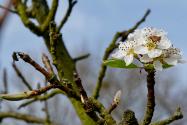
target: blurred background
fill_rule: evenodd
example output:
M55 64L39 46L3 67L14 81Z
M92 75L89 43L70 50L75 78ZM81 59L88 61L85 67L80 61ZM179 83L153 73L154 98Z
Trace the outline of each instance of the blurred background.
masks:
M157 28L161 28L168 32L168 36L174 45L182 50L185 59L187 59L187 36L186 32L187 26L187 1L185 0L138 0L110 0L110 2L107 0L79 0L62 32L65 43L72 57L76 57L90 52L91 56L88 59L78 62L77 68L83 81L84 86L90 96L95 86L98 74L99 68L102 62L102 57L106 48L112 39L113 35L118 31L126 30L132 27L144 14L147 9L150 8L152 12L147 19L140 27L152 26ZM3 72L5 68L7 72L8 84L9 88L8 92L11 93L28 90L21 82L12 67L12 53L15 51L22 51L30 54L38 62L42 65L41 57L43 52L44 53L48 54L46 48L42 39L37 37L24 27L19 18L16 14L8 13L3 23L0 23L0 86L3 86ZM119 106L113 113L115 119L120 119L125 109L130 109L134 110L139 121L143 115L146 101L146 83L145 79L146 73L138 70L134 70L114 69L108 68L101 93L100 99L107 108L111 104L113 96L117 90L121 89L123 95ZM187 64L179 65L178 66L156 73L156 109L155 111L154 120L163 119L168 117L175 111L176 107L180 106L184 114L184 118L183 119L173 123L173 125L184 125L187 121L187 101L185 98L187 95L187 78L185 74L187 73ZM49 100L50 113L52 120L62 125L81 124L75 113L70 103L66 97L62 95L59 95L54 98ZM40 102L36 102L25 108L18 110L17 107L23 102L14 102L2 101L0 111L10 111L23 112L28 114L32 114L36 116L44 116L44 112L42 110L44 104ZM20 61L17 64L20 69L31 85L35 88L37 87L37 83L43 83L44 79L42 75L37 72L29 65ZM59 22L67 8L67 0L61 1L56 20ZM10 119L3 120L3 125L10 123L13 125L27 125L27 123ZM8 0L0 0L1 5L7 6ZM0 9L0 17L4 16L6 10ZM3 87L0 87L0 91L3 91Z

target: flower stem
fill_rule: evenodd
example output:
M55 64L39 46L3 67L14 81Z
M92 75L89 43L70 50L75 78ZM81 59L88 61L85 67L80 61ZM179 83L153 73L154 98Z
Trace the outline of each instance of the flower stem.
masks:
M154 112L155 104L155 100L154 89L155 81L154 77L155 75L155 71L153 70L146 70L148 74L147 77L147 87L148 91L147 98L147 103L146 110L144 116L143 122L142 125L149 125L151 122Z

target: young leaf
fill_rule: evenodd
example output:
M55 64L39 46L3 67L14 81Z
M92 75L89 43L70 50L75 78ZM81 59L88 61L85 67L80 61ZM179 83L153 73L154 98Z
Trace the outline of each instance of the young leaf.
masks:
M154 68L153 64L147 64L144 66L148 69L154 69ZM165 69L173 67L173 65L165 64L163 64L163 69Z
M137 68L139 67L134 64L131 64L127 66L126 67L126 63L122 60L113 58L114 59L110 59L103 61L103 64L110 67L115 68L125 68L129 69L133 68Z
M165 69L173 67L173 65L165 64L163 64L163 68Z

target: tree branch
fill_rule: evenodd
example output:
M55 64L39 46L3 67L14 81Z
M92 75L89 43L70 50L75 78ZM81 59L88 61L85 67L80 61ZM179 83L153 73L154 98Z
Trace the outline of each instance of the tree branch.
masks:
M47 80L50 80L52 76L51 74L46 71L46 70L33 60L30 56L26 54L21 52L17 52L16 54L18 54L20 58L34 67L34 68L45 76Z
M120 32L122 33L120 34L122 37L121 41L127 40L126 39L129 33L135 32L133 31L135 30L144 22L145 22L146 19L149 14L150 14L151 10L149 8L144 15L141 19L141 20L138 21L132 28L127 31Z
M3 71L3 80L4 88L4 92L2 93L7 94L8 92L8 85L7 74L7 70L5 68Z
M41 31L44 32L48 27L49 29L50 22L54 20L58 6L59 0L53 0L51 9L50 10L46 18L46 19L41 26Z
M73 60L75 63L81 60L88 58L90 55L89 53L75 58Z
M20 17L22 21L26 28L27 27L31 31L39 36L43 35L42 34L40 27L36 26L32 21L30 21L27 15L26 7L22 1L20 0L13 0L13 4L15 8L19 14Z
M76 0L68 0L68 5L69 5L65 15L61 21L58 27L58 31L60 31L63 27L67 21L71 13L74 6L77 2Z
M116 122L111 115L111 113L110 115L107 109L106 111L106 108L97 100L93 98L89 98L89 102L92 104L95 109L103 119L105 121L101 121L105 123L103 124L112 125L116 125Z
M53 88L57 88L57 86L52 84L49 85L44 87L36 90L28 91L23 92L15 94L0 94L0 98L3 99L11 101L19 101L20 100L32 98L38 95L40 95Z
M31 104L32 103L36 102L37 101L45 101L53 97L58 94L65 94L62 90L56 89L52 90L51 92L41 96L42 95L37 96L33 99L25 102L21 104L18 108L19 109L27 106Z
M153 70L146 70L148 74L147 77L147 88L148 92L147 97L147 104L146 109L144 115L143 122L142 120L142 125L148 125L150 124L154 113L155 103L155 96L154 92L155 78L154 80L155 75L155 71Z
M0 5L1 10L2 9L6 9L5 10L10 12L14 14L18 14L18 12L9 8L2 5ZM11 1L12 0L10 0L10 1Z
M32 88L25 78L22 74L21 72L16 65L14 61L12 64L12 65L17 75L22 81L25 86L30 90L32 90Z
M174 114L168 118L167 119L156 122L149 124L152 125L167 125L175 121L183 118L183 115L180 108L177 108Z
M28 123L36 123L41 124L45 123L45 119L40 118L33 116L20 113L10 112L0 112L0 121L6 118L11 118L19 120L22 120Z
M46 56L48 55L43 54L42 57L42 61L45 67L50 74L54 74L54 72L52 66L48 57Z
M121 90L118 90L115 95L112 103L108 110L108 113L111 114L113 110L117 107L120 101L121 95Z

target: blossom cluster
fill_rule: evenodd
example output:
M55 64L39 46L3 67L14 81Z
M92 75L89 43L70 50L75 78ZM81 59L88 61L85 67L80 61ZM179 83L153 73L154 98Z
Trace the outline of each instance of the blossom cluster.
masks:
M169 39L168 40L167 34L164 30L151 27L145 27L147 28L139 29L135 30L134 32L130 34L125 42L119 42L119 46L117 51L111 56L114 58L123 59L128 67L131 63L133 63L134 58L138 60L143 64L145 65L148 64L153 64L155 70L162 70L164 64L171 65L175 65L179 63L183 63L182 55L181 51L177 48L174 47Z

